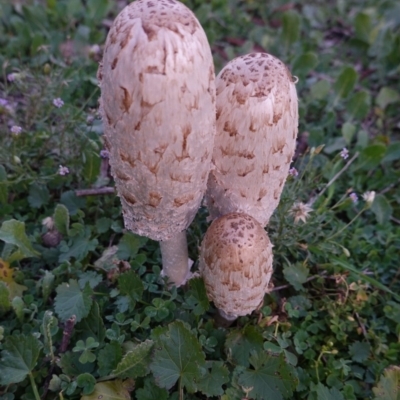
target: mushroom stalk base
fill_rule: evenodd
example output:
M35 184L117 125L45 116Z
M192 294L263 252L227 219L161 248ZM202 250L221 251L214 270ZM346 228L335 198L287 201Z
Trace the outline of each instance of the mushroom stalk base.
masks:
M190 275L190 271L188 255L186 231L182 231L182 232L175 234L170 240L160 241L160 246L163 266L162 275L168 277L169 284L178 287L185 284Z

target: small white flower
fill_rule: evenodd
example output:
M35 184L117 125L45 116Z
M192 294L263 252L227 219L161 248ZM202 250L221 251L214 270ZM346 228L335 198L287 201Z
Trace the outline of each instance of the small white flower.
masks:
M57 98L53 99L53 105L58 108L60 108L64 105L64 101L60 98Z
M105 159L108 158L109 158L109 151L107 150L101 150L100 153L100 157Z
M68 174L69 174L69 168L61 165L59 165L59 167L58 174L62 176L64 176Z
M298 202L294 203L289 212L294 218L294 223L296 223L300 220L304 222L305 223L307 218L309 217L309 213L313 211L312 207L309 205L301 202Z
M349 152L347 148L343 148L340 153L340 155L345 161L349 156Z
M358 197L356 193L352 192L349 196L353 203L357 203L358 201Z
M7 80L10 82L14 82L16 78L16 74L15 73L11 73L7 75Z
M13 125L15 126L12 126L10 130L11 132L14 136L18 136L22 131L22 128L19 126Z
M95 45L90 46L89 51L89 55L96 55L100 53L101 49L99 45L97 44L93 44Z
M45 218L42 221L42 225L46 227L47 229L52 230L54 227L54 221L52 217L50 216Z
M294 176L292 177L296 177L298 176L298 172L296 168L292 167L289 171L289 175Z
M375 191L366 191L362 196L364 200L367 204L367 206L371 206L374 200L375 196Z

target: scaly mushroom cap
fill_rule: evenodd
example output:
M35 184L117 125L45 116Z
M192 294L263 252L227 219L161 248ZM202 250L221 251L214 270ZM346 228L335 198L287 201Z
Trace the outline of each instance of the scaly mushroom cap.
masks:
M248 215L240 213L229 213L213 221L205 235L201 247L199 268L204 280L209 299L214 302L215 306L224 312L228 318L232 318L249 314L260 305L267 290L272 273L272 246L264 229L255 219Z
M168 240L174 233L184 231L193 220L205 191L210 165L215 129L215 79L212 55L205 33L194 15L185 5L173 0L137 0L124 8L114 22L107 37L102 64L99 68L98 74L101 90L100 107L104 122L106 146L110 153L111 169L122 204L125 224L128 229L156 240Z
M266 53L253 53L233 59L219 74L216 79L217 101L217 130L212 159L213 166L209 177L206 200L212 218L232 212L243 212L252 216L263 226L267 224L279 201L295 149L298 126L298 104L296 91L292 76L284 64L276 58Z

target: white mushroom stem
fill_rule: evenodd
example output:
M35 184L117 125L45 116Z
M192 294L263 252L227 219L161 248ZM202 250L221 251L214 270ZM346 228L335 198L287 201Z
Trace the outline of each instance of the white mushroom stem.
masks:
M162 276L167 276L170 284L178 287L184 284L190 276L190 264L188 256L186 230L173 235L172 239L160 241L160 247L161 251L163 268L162 272Z

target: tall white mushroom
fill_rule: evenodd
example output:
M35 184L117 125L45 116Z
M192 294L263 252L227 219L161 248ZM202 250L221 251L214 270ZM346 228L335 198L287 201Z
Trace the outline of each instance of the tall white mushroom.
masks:
M266 53L253 53L233 59L219 74L216 79L217 101L217 130L212 159L212 170L209 176L206 201L212 219L222 216L213 222L206 234L201 247L200 269L205 282L209 298L214 301L222 316L229 319L252 312L262 300L272 274L272 247L264 230L279 201L295 149L298 126L298 106L296 90L292 76L284 64L276 58ZM254 232L250 233L232 230L232 226L238 226L237 222L231 220L233 215L243 221L253 217L258 223L260 235L257 240ZM239 257L246 247L250 250L251 257ZM244 263L231 262L232 254ZM209 246L215 252L212 259ZM220 251L215 251L216 246L220 246Z
M185 231L195 216L206 188L215 133L215 79L213 61L206 35L193 13L180 2L173 0L137 0L124 8L114 21L106 40L103 59L98 71L101 93L100 107L104 122L105 144L110 153L111 170L122 205L124 219L126 228L138 234L160 241L163 264L163 272L176 287L184 283L189 274L186 235Z
M266 226L279 201L295 150L298 127L298 105L296 89L292 76L286 66L278 59L266 53L252 53L234 59L223 68L216 78L217 102L217 130L212 159L212 170L209 177L206 200L212 219L230 212L243 212L254 217L262 226Z

